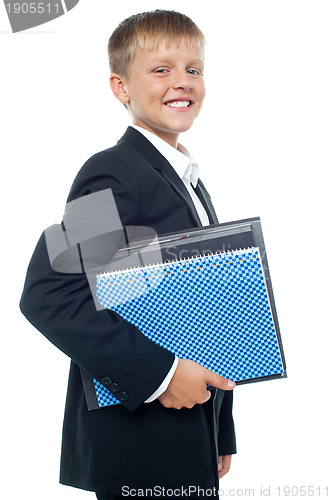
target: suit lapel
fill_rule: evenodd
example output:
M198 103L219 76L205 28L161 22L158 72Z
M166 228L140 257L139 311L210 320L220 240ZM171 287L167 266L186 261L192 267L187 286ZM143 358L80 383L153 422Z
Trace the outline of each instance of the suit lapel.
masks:
M142 134L132 127L129 126L123 137L118 141L119 143L124 141L128 142L150 163L152 167L159 171L163 178L170 184L173 189L182 199L188 206L194 223L198 227L202 225L198 215L197 211L188 191L183 182L169 162L165 158ZM203 205L209 217L210 223L214 223L218 222L217 217L213 208L211 200L203 184L200 179L195 189L196 193Z
M209 218L210 224L216 224L219 222L215 211L212 203L211 198L200 179L199 178L197 185L194 189L197 195L205 209L207 213Z
M185 203L189 206L191 214L197 226L201 226L201 222L195 206L189 193L182 180L178 175L172 166L166 161L166 163L161 170L161 174L165 180L169 183L177 194L182 198Z

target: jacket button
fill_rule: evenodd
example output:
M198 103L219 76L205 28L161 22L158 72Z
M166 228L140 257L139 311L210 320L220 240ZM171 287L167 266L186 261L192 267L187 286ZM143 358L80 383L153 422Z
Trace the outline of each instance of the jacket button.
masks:
M119 401L123 402L128 400L128 396L126 392L122 391L124 392L121 392L116 396Z
M110 386L112 382L110 378L108 377L104 377L101 379L101 383L106 386Z
M114 382L110 385L109 389L110 391L116 393L114 392L118 392L120 388L118 384Z

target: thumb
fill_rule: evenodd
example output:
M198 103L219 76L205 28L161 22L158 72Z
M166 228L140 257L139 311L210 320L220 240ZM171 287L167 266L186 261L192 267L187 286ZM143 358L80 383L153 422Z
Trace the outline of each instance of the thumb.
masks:
M204 402L207 402L211 397L211 390L210 392L207 388L206 390L206 398Z
M206 378L206 380L205 378L207 384L219 389L227 390L231 390L236 386L235 382L225 378L220 375L205 368Z

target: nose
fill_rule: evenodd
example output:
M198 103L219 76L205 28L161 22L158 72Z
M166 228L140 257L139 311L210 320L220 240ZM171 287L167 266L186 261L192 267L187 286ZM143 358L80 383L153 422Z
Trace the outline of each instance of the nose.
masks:
M193 84L192 80L186 70L178 70L174 75L173 83L172 85L175 90L177 90L181 89L187 91L191 90L193 88Z

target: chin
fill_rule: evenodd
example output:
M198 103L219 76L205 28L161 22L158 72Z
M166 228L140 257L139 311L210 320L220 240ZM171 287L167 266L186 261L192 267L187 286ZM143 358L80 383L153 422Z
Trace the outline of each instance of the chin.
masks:
M177 128L175 132L179 134L182 133L187 132L192 126L192 124L189 125L185 127L181 127Z
M174 122L170 128L170 130L174 133L182 133L187 131L192 127L193 123L192 120L191 122L176 124Z

